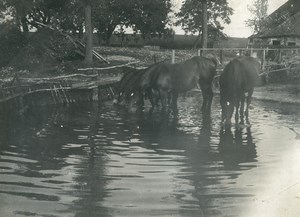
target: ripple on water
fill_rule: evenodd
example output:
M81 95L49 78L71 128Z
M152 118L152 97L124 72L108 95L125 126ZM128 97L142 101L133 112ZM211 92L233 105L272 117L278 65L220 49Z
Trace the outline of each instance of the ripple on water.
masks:
M223 132L220 127L220 110L218 98L214 98L211 117L203 117L200 110L201 98L197 96L179 100L179 114L178 121L171 119L172 115L166 120L162 120L159 111L149 118L147 114L137 115L129 115L123 110L104 106L100 108L86 105L85 109L72 109L72 105L58 114L44 111L36 112L31 116L26 116L15 125L1 127L11 136L0 136L0 211L3 216L28 215L43 216L204 216L229 216L238 217L250 210L255 213L256 209L254 202L257 198L268 198L274 194L270 189L283 189L287 186L292 186L300 173L298 169L300 152L295 133L300 127L292 121L298 120L288 112L278 113L268 105L254 104L251 114L251 127L239 129L234 127L228 132ZM43 129L45 125L51 133L40 139L34 138L33 132L25 129ZM282 180L283 185L273 180Z

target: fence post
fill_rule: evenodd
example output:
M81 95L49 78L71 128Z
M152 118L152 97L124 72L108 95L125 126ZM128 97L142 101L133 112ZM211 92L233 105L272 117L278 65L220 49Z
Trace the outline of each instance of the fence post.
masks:
M280 63L282 58L281 55L281 51L282 50L278 49L278 63Z
M220 63L223 64L223 51L224 50L220 49Z
M262 59L262 63L261 68L262 66L262 71L266 70L265 69L265 61L266 57L265 59L266 54L266 50L264 49L263 48Z
M172 56L171 63L174 64L175 62L175 50L172 50Z
M240 49L239 52L239 56L242 56L242 49Z

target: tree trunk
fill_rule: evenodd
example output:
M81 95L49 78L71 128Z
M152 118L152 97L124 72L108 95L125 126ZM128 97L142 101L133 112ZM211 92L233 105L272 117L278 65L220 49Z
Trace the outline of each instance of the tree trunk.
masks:
M207 21L208 23L207 16L207 0L203 0L202 3L202 13L203 11L202 18L202 48L207 48L207 40L208 30Z
M28 33L29 31L29 30L26 17L24 15L21 19L22 30L24 33Z
M78 29L78 37L81 41L82 40L84 36L83 31L83 25L80 25Z
M106 39L105 39L107 47L108 46L110 46L111 40L111 38L116 27L116 25L111 24L111 26L109 26L106 32Z
M201 37L201 31L200 31L194 43L193 47L195 50L198 46L200 39L202 40ZM202 42L201 41L201 43L202 43Z
M85 59L85 63L87 66L91 66L92 64L92 60L93 54L92 56L93 44L93 34L92 29L91 12L91 6L88 2L85 6L85 24L86 42Z

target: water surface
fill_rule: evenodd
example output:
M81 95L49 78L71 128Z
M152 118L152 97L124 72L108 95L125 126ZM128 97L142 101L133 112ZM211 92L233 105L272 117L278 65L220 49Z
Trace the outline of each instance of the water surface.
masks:
M99 107L95 104L78 105L56 108L46 107L34 108L21 117L7 116L0 119L0 216L207 216L220 217L231 216L235 217L246 216L297 216L300 212L300 189L298 185L300 178L299 106L286 106L270 103L254 102L250 111L251 127L238 128L232 127L230 131L223 131L220 125L220 110L218 97L214 98L212 116L202 116L200 109L201 100L199 95L180 98L178 118L167 117L163 118L159 112L138 114L130 113L125 109L113 107L108 103Z

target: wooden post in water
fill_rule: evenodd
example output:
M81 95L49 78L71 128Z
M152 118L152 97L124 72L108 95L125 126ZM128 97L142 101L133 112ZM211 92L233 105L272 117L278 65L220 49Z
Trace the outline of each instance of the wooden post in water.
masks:
M98 88L93 88L92 91L92 101L98 101Z
M172 56L171 63L174 64L175 62L175 50L172 50Z

